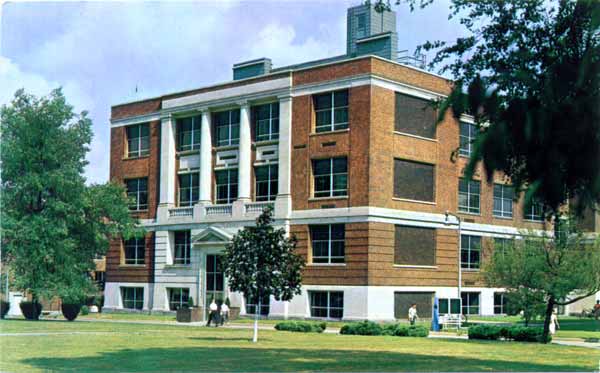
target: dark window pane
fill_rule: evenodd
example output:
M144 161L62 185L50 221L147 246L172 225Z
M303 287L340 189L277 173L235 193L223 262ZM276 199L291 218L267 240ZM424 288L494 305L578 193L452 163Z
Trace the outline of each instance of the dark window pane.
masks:
M436 254L435 229L405 226L396 225L395 228L395 240L394 263L408 265L427 265L432 266L436 264Z
M404 94L396 93L395 128L396 131L424 137L429 138L435 138L436 130L436 119L435 112L429 101Z
M423 201L429 201L433 202L435 198L435 165L420 163L406 160L394 159L394 197Z

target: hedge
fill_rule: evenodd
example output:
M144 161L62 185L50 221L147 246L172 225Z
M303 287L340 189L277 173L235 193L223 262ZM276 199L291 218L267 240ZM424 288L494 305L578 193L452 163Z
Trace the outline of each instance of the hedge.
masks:
M362 322L346 324L340 329L340 334L353 335L380 335L399 336L422 337L427 337L430 331L424 326L419 325L417 326L411 326L403 324L389 324L382 326L377 323L369 321L362 321Z
M352 323L344 325L341 329L339 334L354 335L381 335L383 332L383 328L377 323L370 321L361 321L363 322Z
M274 329L281 331L302 332L307 333L312 332L321 333L325 330L327 326L325 322L317 323L312 322L294 321L284 321L276 324Z
M509 340L528 342L542 342L543 330L542 328L519 326L520 325L510 326L504 326L485 324L479 324L468 327L468 335L469 339L492 340L498 340L502 338ZM549 340L546 342L550 342L552 336L549 336Z

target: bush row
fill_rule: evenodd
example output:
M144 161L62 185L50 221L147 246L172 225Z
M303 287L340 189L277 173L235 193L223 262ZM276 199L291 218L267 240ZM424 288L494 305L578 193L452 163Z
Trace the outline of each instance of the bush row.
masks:
M506 326L483 324L469 326L468 333L469 339L496 340L503 338L509 340L529 342L543 342L543 329L535 327L515 326ZM549 336L546 342L550 342L552 336Z
M427 337L429 333L429 329L427 327L420 325L411 326L404 324L389 324L383 325L370 321L361 321L363 322L352 323L344 325L340 330L340 334L355 335L381 335L400 336L423 337Z
M327 324L325 322L317 323L313 322L295 321L284 321L276 324L275 329L280 331L303 332L307 333L310 332L322 333L326 328Z

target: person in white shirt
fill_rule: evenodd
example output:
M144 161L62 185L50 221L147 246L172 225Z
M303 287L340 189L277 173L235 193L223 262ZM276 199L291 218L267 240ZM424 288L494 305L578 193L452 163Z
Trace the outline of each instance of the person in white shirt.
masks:
M408 317L410 324L411 325L415 325L415 323L418 318L417 312L417 308L416 304L412 304L408 312Z
M211 322L213 322L218 327L218 323L216 319L218 307L214 299L213 298L209 306L209 314L208 321L206 325L206 326L210 326Z
M553 335L557 332L555 331L560 328L557 315L557 311L558 310L554 309L551 316L549 327L550 334Z
M226 302L224 302L221 306L221 325L228 321L229 315L229 308Z

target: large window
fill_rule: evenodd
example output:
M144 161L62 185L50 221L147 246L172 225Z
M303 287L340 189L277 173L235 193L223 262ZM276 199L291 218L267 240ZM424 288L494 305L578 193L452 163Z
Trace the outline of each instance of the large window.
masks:
M215 255L211 254L206 256L206 299L205 306L207 309L213 299L217 302L225 300L225 276L223 270L223 259L222 255Z
M507 251L505 250L514 244L514 240L509 238L504 238L494 237L493 240L493 245L494 255L502 255Z
M144 301L144 289L141 287L121 287L121 294L122 298L123 308L130 309L135 309L139 310L143 309Z
M344 296L343 292L335 291L309 291L310 309L311 317L314 317L339 319L343 318Z
M459 212L462 212L478 214L480 213L480 182L471 180L461 179L459 181L459 197L458 208Z
M456 315L461 314L461 299L455 298L445 299L447 298L440 298L439 301L439 314L442 315L449 315L447 314Z
M403 265L419 265L432 266L436 264L435 233L435 229L429 228L416 227L396 225L395 230L394 264Z
M348 128L348 91L345 90L316 95L314 97L314 103L316 118L316 132L325 132L339 130Z
M175 239L175 247L174 258L173 260L174 264L182 264L186 265L191 263L191 236L190 231L176 231L174 239Z
M347 186L348 171L347 168L347 158L343 157L344 158L331 158L327 159L313 160L314 188L314 197L323 197L346 196L348 191Z
M413 200L433 202L435 199L435 165L397 159L394 159L394 197Z
M334 263L344 263L345 257L345 228L344 224L332 224L328 225L316 225L310 226L311 241L312 247L312 263L325 263L329 264Z
M525 204L524 209L524 219L534 221L544 221L544 211L543 205L535 200L533 200Z
M278 139L279 133L279 103L272 103L258 106L253 108L255 121L255 141L266 141Z
M251 297L245 297L246 309L246 314L251 315L255 315L258 308L257 298ZM260 315L265 316L269 315L270 305L270 296L262 296L260 304Z
M216 137L216 146L227 146L239 144L239 135L240 113L239 109L220 112L214 114L214 118Z
M431 292L394 292L394 317L397 319L407 319L409 308L414 304L416 304L419 318L432 318L432 310L435 293Z
M127 145L128 146L127 153L128 158L134 158L148 155L150 146L149 139L149 126L146 122L145 124L134 125L126 127Z
M462 302L462 313L466 315L478 315L480 311L480 292L461 292Z
M189 294L189 288L168 288L169 302L169 309L174 311L180 308L188 306Z
M399 93L396 93L395 122L395 131L427 138L436 138L436 117L435 112L429 100L419 98Z
M278 192L278 164L255 167L255 197L256 201L274 201Z
M130 199L129 209L135 211L140 211L148 209L148 178L137 178L135 179L129 179L125 181L127 193L127 195Z
M494 295L494 314L506 314L507 312L507 300L504 292L495 292Z
M181 118L176 120L177 126L177 147L178 151L186 151L200 149L201 123L201 116L194 116L196 117Z
M461 235L461 267L464 269L480 269L481 244L481 237L477 236L465 235Z
M199 197L199 173L195 172L193 173L179 174L179 206L191 206L198 201Z
M470 123L460 122L460 130L459 141L460 139L459 155L470 157L472 153L473 149L473 142L476 136L476 126Z
M513 214L513 210L514 188L511 186L500 184L494 184L493 195L493 215L497 217L512 218Z
M216 204L229 204L236 200L238 195L238 169L226 169L224 170L220 170L215 172L216 184Z
M128 240L124 241L124 264L133 265L143 265L145 262L145 238L133 238Z

